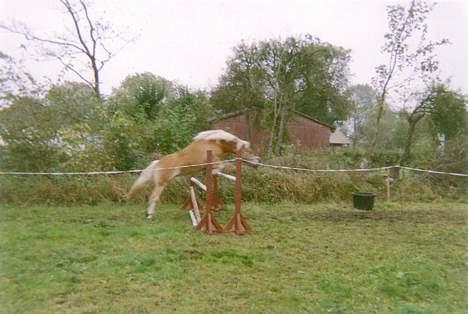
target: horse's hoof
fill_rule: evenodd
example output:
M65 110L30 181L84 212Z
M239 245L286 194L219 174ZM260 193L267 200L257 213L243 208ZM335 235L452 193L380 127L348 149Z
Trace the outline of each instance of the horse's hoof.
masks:
M151 220L153 217L154 216L150 214L146 214L146 218L149 220Z

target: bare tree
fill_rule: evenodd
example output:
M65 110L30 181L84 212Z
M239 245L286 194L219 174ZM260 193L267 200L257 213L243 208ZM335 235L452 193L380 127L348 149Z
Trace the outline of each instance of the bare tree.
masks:
M100 88L101 81L100 74L105 65L111 60L119 49L111 49L111 42L120 41L120 49L124 47L128 42L115 32L109 24L101 22L90 14L90 3L84 0L58 0L64 8L72 23L72 27L69 32L56 35L39 35L30 30L26 24L14 21L8 24L0 23L0 28L15 34L22 35L30 45L38 45L35 47L41 56L45 57L49 57L58 61L62 65L65 72L72 72L88 85L94 89L96 96L100 99L102 96ZM84 60L86 67L82 68Z
M435 4L429 4L424 1L418 0L413 0L410 4L408 8L400 5L391 5L387 7L389 31L384 35L386 41L382 49L388 56L388 65L381 65L376 68L377 75L373 79L374 88L380 92L377 98L377 124L375 133L372 142L372 148L376 148L380 134L380 124L384 111L386 100L391 89L396 85L403 86L409 81L413 81L417 76L422 84L424 81L433 80L438 67L434 52L436 47L447 44L449 40L445 39L435 42L429 41L427 38L428 32L427 19ZM396 79L396 84L390 84ZM408 77L402 79L405 75Z

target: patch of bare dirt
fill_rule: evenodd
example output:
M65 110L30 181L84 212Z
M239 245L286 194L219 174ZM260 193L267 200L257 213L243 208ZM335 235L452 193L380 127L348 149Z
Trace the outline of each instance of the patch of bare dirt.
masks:
M466 224L468 221L468 211L460 209L448 209L444 210L438 209L429 209L419 210L409 209L407 210L401 209L393 210L372 210L368 211L356 210L329 210L309 212L305 212L301 213L306 219L322 221L338 222L343 221L343 222L368 220L377 221L383 221L391 223L405 222L427 224Z

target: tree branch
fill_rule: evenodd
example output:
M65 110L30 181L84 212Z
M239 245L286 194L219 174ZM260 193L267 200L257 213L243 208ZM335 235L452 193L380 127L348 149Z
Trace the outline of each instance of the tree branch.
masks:
M91 39L93 44L92 54L95 58L96 54L96 46L97 42L95 37L94 35L95 29L93 24L89 16L87 7L85 3L81 0L80 0L80 4L81 4L85 13L85 16L88 22L89 28L90 28L89 33Z
M75 74L89 86L94 88L94 84L83 76L82 74L71 65L63 60L61 56L55 55L55 56L64 67Z
M15 34L22 35L26 40L31 41L36 41L55 45L68 47L76 49L83 53L87 52L81 47L77 45L70 42L61 41L52 39L48 39L39 37L33 34L28 30L23 30L23 31L16 28L10 27L6 25L2 24L0 24L0 29L3 29Z
M82 46L82 48L85 54L90 58L92 58L92 55L87 44L83 38L79 24L77 16L68 0L59 0L65 7L69 13L72 19L75 29L75 31L80 42Z

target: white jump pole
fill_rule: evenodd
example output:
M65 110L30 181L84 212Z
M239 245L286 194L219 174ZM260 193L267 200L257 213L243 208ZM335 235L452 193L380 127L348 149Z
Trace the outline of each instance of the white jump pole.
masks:
M197 219L197 225L200 220L201 220L200 211L199 213L198 203L196 197L195 191L192 185L190 188L190 196L192 201L193 207L193 209L192 209L195 215L196 221Z
M227 179L235 182L236 181L236 177L231 175L220 172L216 173L217 176L221 176Z
M206 192L207 190L207 189L206 185L201 182L197 179L193 177L191 177L190 180L199 187Z
M189 215L193 226L195 226L199 223L198 222L195 216L194 210L189 210Z

